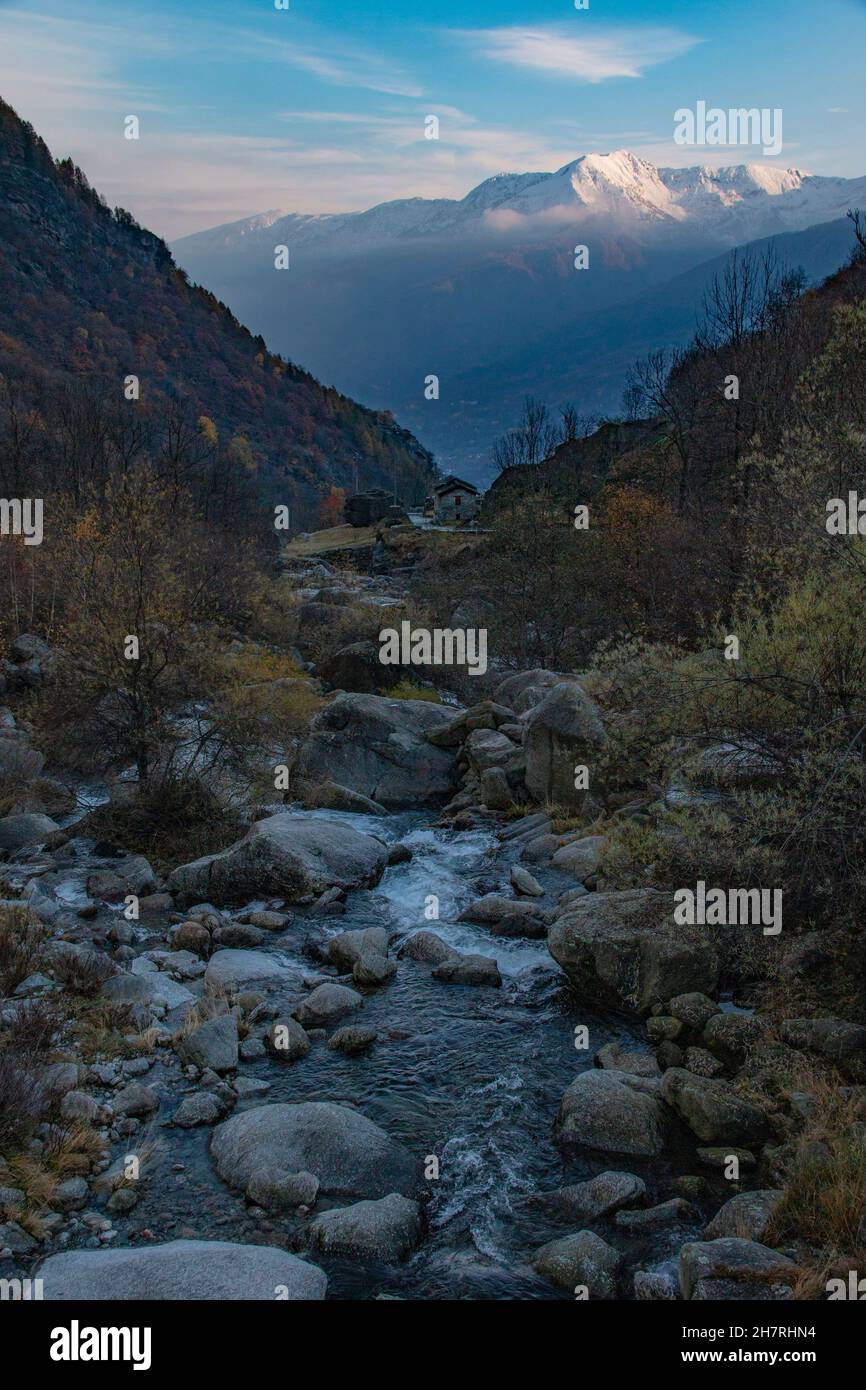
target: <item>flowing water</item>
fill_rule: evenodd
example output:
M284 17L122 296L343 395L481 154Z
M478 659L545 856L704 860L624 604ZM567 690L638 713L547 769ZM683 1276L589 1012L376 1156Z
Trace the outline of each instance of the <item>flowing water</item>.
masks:
M484 1298L558 1298L563 1296L532 1273L528 1259L539 1245L573 1228L552 1223L536 1194L611 1168L625 1168L646 1177L652 1200L672 1195L660 1160L649 1173L641 1160L565 1155L553 1141L553 1123L563 1091L604 1042L619 1038L645 1048L621 1019L577 1005L543 941L492 937L484 927L455 921L462 907L485 891L508 891L508 870L518 851L486 830L455 832L426 825L420 816L373 816L308 812L346 822L389 841L400 839L412 849L412 860L389 868L375 890L352 893L343 916L308 921L309 931L299 930L300 918L271 945L310 974L316 969L302 950L305 939L378 924L400 938L422 928L432 929L457 949L496 957L503 979L501 990L437 983L429 964L403 959L393 980L367 994L357 1022L378 1029L379 1039L364 1055L349 1057L318 1042L301 1062L285 1067L268 1060L241 1063L240 1073L271 1082L265 1102L323 1100L354 1106L424 1158L437 1157L440 1178L429 1182L428 1234L418 1250L405 1264L389 1266L318 1257L330 1276L329 1297ZM254 1239L257 1233L239 1196L229 1193L214 1173L207 1151L209 1131L166 1130L157 1164L157 1180L134 1213L134 1225L148 1224L161 1238L179 1232L226 1239ZM665 1264L686 1235L656 1237L650 1264ZM574 882L542 870L537 877L549 889L545 907ZM574 1025L589 1026L590 1050L575 1051ZM431 895L438 897L439 920L424 918ZM628 1241L606 1231L628 1253Z

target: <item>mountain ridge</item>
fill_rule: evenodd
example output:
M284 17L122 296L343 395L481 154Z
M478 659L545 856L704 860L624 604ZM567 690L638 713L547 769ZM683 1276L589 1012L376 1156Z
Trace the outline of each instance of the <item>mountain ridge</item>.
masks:
M273 210L184 236L174 244L179 248L207 245L211 239L227 247L237 238L262 230L280 229L295 236L295 246L315 246L317 238L333 245L343 233L363 234L362 250L378 237L385 240L424 236L439 237L461 230L488 230L489 219L509 212L518 218L549 217L562 208L562 214L618 216L668 225L697 225L726 239L772 234L774 230L801 230L807 223L843 215L850 203L866 198L866 178L814 175L792 167L783 168L755 161L732 165L658 166L628 151L618 150L605 154L584 154L551 172L502 172L482 181L460 199L414 197L390 200L356 212L306 213ZM523 230L517 225L502 230Z
M164 242L122 209L111 210L71 160L56 161L37 133L0 98L0 374L14 380L74 382L120 401L124 379L131 373L140 378L142 399L183 402L193 423L202 416L212 420L221 439L240 437L245 445L237 451L268 501L288 504L299 519L312 522L331 485L351 486L357 475L362 486L397 486L408 502L424 495L433 467L431 455L387 413L362 406L292 362L270 352L263 338L250 332L214 293L191 284Z

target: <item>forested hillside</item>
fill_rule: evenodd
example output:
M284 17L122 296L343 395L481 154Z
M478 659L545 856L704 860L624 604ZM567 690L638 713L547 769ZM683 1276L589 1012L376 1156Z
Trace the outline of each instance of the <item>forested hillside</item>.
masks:
M164 448L183 455L176 467L214 475L212 488L222 496L241 491L290 506L299 525L310 524L332 485L394 486L406 502L424 495L432 461L428 453L385 412L368 411L270 352L208 290L192 286L163 241L140 227L124 209L111 210L71 160L55 161L41 138L0 100L0 383L3 399L0 485L12 491L26 473L28 485L77 490L112 467L96 438L120 429L130 450L131 407L124 398L124 379L136 375L140 391L134 425L140 450L146 424L175 437ZM32 410L37 414L22 439L22 421Z

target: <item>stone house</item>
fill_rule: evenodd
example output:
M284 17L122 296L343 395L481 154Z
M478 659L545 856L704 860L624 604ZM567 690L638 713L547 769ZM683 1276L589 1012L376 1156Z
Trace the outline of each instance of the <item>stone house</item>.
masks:
M482 495L474 485L453 475L449 475L434 486L432 490L434 519L440 523L457 523L477 517Z

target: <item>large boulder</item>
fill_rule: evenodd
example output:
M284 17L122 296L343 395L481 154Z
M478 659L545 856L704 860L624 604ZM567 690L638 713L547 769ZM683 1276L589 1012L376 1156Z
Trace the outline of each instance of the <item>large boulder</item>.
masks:
M689 992L714 993L720 966L712 945L696 930L676 925L673 920L674 894L648 889L636 889L619 892L589 894L569 903L552 924L548 938L549 950L578 992L594 1000L615 1007L624 1006L643 1013L677 995Z
M489 700L484 700L461 711L445 724L429 732L427 736L429 742L440 748L456 748L466 742L474 730L493 730L507 724L515 725L516 716L513 710Z
M205 985L212 990L223 989L230 992L250 986L269 992L275 991L283 993L300 987L301 972L280 955L267 951L227 948L214 953L205 971Z
M379 648L373 641L363 640L342 648L325 659L317 668L318 674L325 683L332 688L354 693L375 693L381 689L388 689L402 680L405 674L399 666L385 665L379 660Z
M590 1298L612 1298L615 1293L617 1270L622 1259L617 1251L593 1231L584 1230L550 1242L539 1249L533 1257L533 1265L538 1274L570 1292L583 1287Z
M866 1051L866 1028L831 1015L815 1018L787 1019L780 1024L782 1041L792 1047L818 1053L838 1062L844 1061Z
M434 966L432 977L440 982L473 986L499 988L502 982L501 976L496 960L485 955L453 951L449 956Z
M1 728L0 733L0 784L11 786L21 786L39 777L45 762L44 755L31 747L25 734L14 729Z
M597 706L576 682L561 682L553 687L544 698L527 716L524 749L526 762L525 783L531 797L538 803L577 808L586 800L587 791L575 788L575 765L591 766L606 739Z
M509 899L492 892L470 903L460 912L458 920L482 924L490 928L494 935L541 937L546 934L545 916L536 903L518 899Z
M0 822L0 852L11 854L27 845L42 844L61 827L49 816L43 816L33 811L19 816L4 816Z
M344 932L331 940L327 947L329 960L344 972L351 972L357 984L368 985L383 983L396 972L396 963L387 957L388 935L384 928L374 927Z
M197 1027L180 1042L178 1049L184 1061L199 1067L221 1073L235 1069L238 1063L238 1041L237 1024L234 1014L226 1014L211 1019Z
M168 885L183 905L206 900L215 904L243 904L257 897L281 897L292 902L319 895L331 886L346 889L371 886L378 882L387 863L387 848L381 841L338 821L298 816L286 812L276 814L256 823L245 837L224 851L204 857L173 870Z
M211 1142L211 1151L218 1173L229 1186L244 1191L254 1171L264 1167L280 1167L292 1171L306 1171L318 1178L322 1194L352 1199L379 1198L394 1192L415 1196L420 1182L420 1167L413 1154L358 1111L327 1102L262 1105L232 1116L215 1130Z
M91 897L109 902L121 902L129 894L144 896L156 891L158 887L157 878L148 860L143 855L128 855L121 859L116 859L87 876L87 891Z
M327 947L327 954L331 963L344 973L351 972L354 965L366 955L373 954L386 955L388 947L388 932L382 927L370 927L342 932L329 940Z
M741 1013L714 1011L704 1026L703 1044L724 1062L735 1067L741 1066L749 1054L754 1051L765 1039L768 1026L760 1016Z
M541 1199L543 1204L564 1220L595 1220L614 1213L626 1207L644 1203L646 1199L646 1186L643 1179L633 1174L615 1171L605 1171L588 1180L566 1186L544 1194Z
M764 1189L739 1193L730 1198L716 1213L705 1228L705 1237L707 1241L725 1237L735 1237L761 1242L766 1236L774 1212L783 1194L780 1190Z
M395 1261L404 1259L419 1242L422 1224L420 1208L416 1202L397 1193L392 1193L377 1201L363 1201L348 1207L335 1209L323 1213L314 1220L310 1228L311 1245L325 1253Z
M13 641L10 647L11 661L0 662L7 690L20 692L38 689L53 676L56 664L55 655L49 645L43 639L31 634L22 634Z
M426 738L426 734L452 721L452 711L431 702L415 700L395 700L367 694L341 694L314 718L309 735L300 750L295 770L298 777L308 783L331 780L389 807L435 805L451 797L457 785L456 761L451 751L433 746Z
M479 775L484 771L493 768L506 768L516 757L522 757L521 751L510 738L494 729L477 728L471 731L464 746L464 753L473 771Z
M332 982L327 982L318 986L295 1007L294 1016L304 1028L316 1028L329 1026L362 1006L364 1000L355 990Z
M535 668L528 671L518 672L503 679L495 688L495 698L497 702L519 713L524 713L538 704L554 688L564 683L575 684L574 676L565 676L544 668Z
M652 1157L661 1153L665 1145L666 1123L665 1109L657 1094L658 1081L608 1070L591 1070L579 1074L564 1092L556 1122L556 1130L560 1139L596 1151Z
M140 1010L144 1013L149 1010L174 1009L194 1002L195 997L189 989L163 972L155 971L140 975L124 971L110 977L101 987L101 996L111 1003Z
M726 1237L708 1241L687 1243L681 1248L679 1274L682 1297L687 1300L750 1300L758 1298L790 1298L798 1270L791 1260L758 1242L740 1238Z
M226 1301L322 1300L325 1296L328 1281L322 1269L275 1247L240 1244L223 1241L176 1240L165 1244L127 1248L80 1249L49 1256L37 1273L43 1284L43 1298L48 1301L108 1300L183 1301L195 1300Z
M729 1082L704 1078L682 1068L669 1068L663 1075L661 1082L662 1097L698 1138L709 1144L751 1145L760 1144L767 1136L767 1119L763 1111L734 1092Z
M571 841L555 851L551 858L551 866L558 871L571 875L576 881L581 883L597 874L601 866L602 857L608 843L607 836L588 836Z
M373 815L387 815L385 807L372 799L332 781L312 783L296 781L293 788L295 799L304 807L310 809L323 809Z

